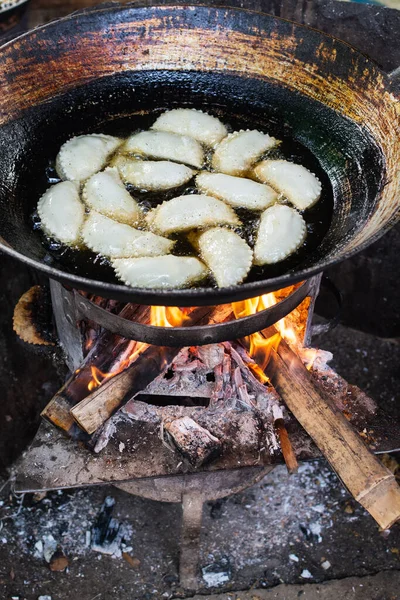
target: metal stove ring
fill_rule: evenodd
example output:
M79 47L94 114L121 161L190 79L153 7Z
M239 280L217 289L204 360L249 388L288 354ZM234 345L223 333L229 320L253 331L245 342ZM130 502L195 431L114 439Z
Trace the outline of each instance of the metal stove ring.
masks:
M75 304L77 320L82 319L89 319L111 332L129 339L154 345L176 347L182 347L196 345L203 345L238 339L268 328L286 316L296 308L312 290L314 285L314 277L302 283L297 289L280 302L255 314L231 321L210 325L186 327L166 327L154 326L127 320L104 309L95 304L75 291Z

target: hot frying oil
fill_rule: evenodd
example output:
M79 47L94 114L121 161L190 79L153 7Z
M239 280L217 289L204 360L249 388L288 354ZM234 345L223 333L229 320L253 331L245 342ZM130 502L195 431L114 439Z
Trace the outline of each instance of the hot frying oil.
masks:
M301 213L307 225L307 236L301 247L286 259L273 265L253 266L245 281L257 281L279 276L301 267L302 262L318 248L327 232L331 221L333 208L333 195L331 185L328 177L321 167L316 157L304 146L286 132L284 127L273 122L261 124L236 115L228 114L202 107L206 111L216 115L228 127L228 131L238 131L242 129L257 129L281 140L281 144L261 158L282 158L303 165L317 176L323 186L320 200L311 208ZM113 283L119 283L108 260L84 248L71 248L49 239L43 236L36 212L33 216L34 227L42 237L47 251L44 260L49 264L60 267L64 270L85 277ZM127 137L135 132L148 129L162 112L167 109L163 108L148 114L138 114L116 119L102 126L101 130L80 133L105 133L121 137ZM181 195L198 193L193 179L182 187L160 192L150 192L127 185L128 190L146 212L165 201ZM243 209L236 209L243 226L236 230L244 237L251 247L254 246L259 218L259 213ZM176 240L174 254L186 256L195 254L185 234L177 234L171 238ZM60 180L54 168L55 157L49 157L49 165L46 172L46 188ZM211 276L207 281L203 281L201 287L216 286ZM209 153L205 169L210 170L211 153Z

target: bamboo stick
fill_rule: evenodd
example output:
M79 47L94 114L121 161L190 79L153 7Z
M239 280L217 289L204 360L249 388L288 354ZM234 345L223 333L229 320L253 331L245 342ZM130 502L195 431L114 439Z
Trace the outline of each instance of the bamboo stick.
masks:
M299 358L282 339L277 350L272 350L266 373L291 412L311 437L354 498L365 508L384 530L392 526L400 517L400 489L392 473L373 455L336 406L327 398L318 393L311 381L309 374Z

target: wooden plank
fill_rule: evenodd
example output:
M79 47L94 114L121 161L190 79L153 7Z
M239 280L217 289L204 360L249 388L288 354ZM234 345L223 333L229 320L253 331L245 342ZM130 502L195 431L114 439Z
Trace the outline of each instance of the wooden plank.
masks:
M353 429L337 407L327 398L318 393L311 381L308 371L298 357L282 339L277 351L272 350L266 373L291 412L311 437L354 498L367 510L384 530L400 519L400 489L393 475L368 449L360 437Z

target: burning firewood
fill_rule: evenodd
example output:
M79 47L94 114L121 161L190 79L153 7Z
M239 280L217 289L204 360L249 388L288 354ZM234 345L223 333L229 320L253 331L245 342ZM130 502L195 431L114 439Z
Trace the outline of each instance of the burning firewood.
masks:
M130 357L134 356L138 347L143 345L104 330L103 333L99 335L80 368L75 371L65 384L52 399L41 413L42 417L52 422L58 427L75 436L81 437L74 424L74 420L70 413L71 407L83 400L103 379L103 373L109 373L111 377L128 366ZM135 318L141 322L148 323L150 316L150 307L128 304L119 312L120 316L129 319Z
M192 379L192 386L200 385L213 366L214 374L224 371L223 392L216 402L206 408L200 407L168 406L161 408L133 399L129 402L109 420L105 426L97 432L94 440L96 453L101 451L107 444L112 436L117 435L122 421L127 420L159 425L162 437L164 431L174 434L175 428L174 422L179 423L181 419L188 419L202 429L221 442L220 452L231 454L244 449L252 452L256 451L264 456L271 456L280 452L273 421L283 416L279 397L270 385L264 385L249 373L244 361L230 342L201 347L194 347L182 349L172 362L171 369L175 375L167 380L172 392L188 384L188 374ZM204 439L200 448L193 449L193 438L196 432L193 428L191 435L183 435L178 431L177 442L174 446L184 459L196 467L215 456L214 446L204 448ZM242 354L247 363L254 363L242 348ZM196 451L200 450L200 457L196 458Z
M132 365L105 383L97 390L71 408L71 414L80 427L90 434L94 433L112 414L122 403L142 390L162 372L168 367L180 350L179 348L148 346L142 344L142 350ZM231 312L230 308L225 306L216 308L204 307L196 308L188 315L182 326L208 323L211 315L213 319L225 320Z

